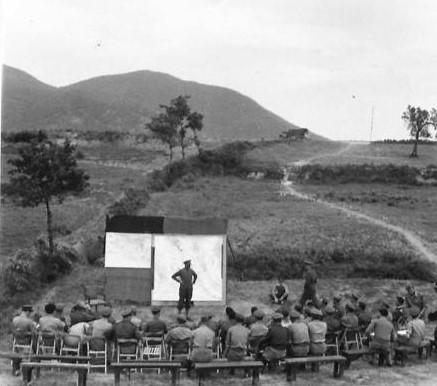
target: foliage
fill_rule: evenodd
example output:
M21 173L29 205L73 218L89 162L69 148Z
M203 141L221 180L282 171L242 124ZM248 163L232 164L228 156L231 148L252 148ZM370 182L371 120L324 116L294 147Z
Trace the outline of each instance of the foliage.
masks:
M35 284L37 279L34 274L33 258L28 251L21 250L17 252L15 257L8 260L3 271L3 281L5 289L5 296L12 296L18 293L22 293L31 290Z
M39 141L43 141L48 140L48 138L47 134L43 131L19 131L21 132L11 133L2 133L2 138L5 142L14 143L30 142L34 140Z
M129 188L124 192L123 197L113 203L107 210L107 215L110 217L118 215L130 215L135 214L138 208L144 207L150 198L148 190L144 189L139 189Z
M421 260L408 253L387 251L375 252L375 250L342 248L326 249L299 249L291 247L275 247L271 245L263 245L249 250L235 251L236 255L228 254L229 277L241 280L269 280L279 276L289 279L298 279L302 277L303 269L305 260L315 261L319 277L325 278L356 277L382 279L416 279L432 281L436 272L437 267L435 263Z
M363 164L326 165L316 164L307 164L298 169L295 176L300 182L321 183L375 183L394 184L419 185L417 178L420 174L419 169L405 165L398 166L390 164L385 165Z
M52 217L50 205L55 200L61 203L67 194L78 193L82 191L87 187L89 177L78 167L75 153L76 149L67 138L61 146L49 140L43 132L39 132L37 136L31 137L29 141L22 144L18 149L18 157L7 160L14 168L8 172L10 176L10 192L20 199L22 207L34 207L44 204L46 208L47 222L47 230L50 252L53 253L53 240Z
M192 131L194 139L193 140L200 152L200 141L198 137L198 132L203 128L203 115L197 112L191 112L191 108L188 104L188 100L191 96L180 96L171 100L170 105L159 105L162 110L158 115L152 117L150 122L146 124L146 128L156 135L159 139L169 147L170 154L169 159L171 164L173 157L173 150L179 143L182 153L182 159L185 159L185 150L189 143L188 132L189 128Z
M407 109L403 112L402 119L407 123L409 132L411 136L415 138L413 150L410 156L413 157L419 156L417 150L419 138L431 138L430 128L437 130L437 110L434 108L429 111L421 108L408 105Z

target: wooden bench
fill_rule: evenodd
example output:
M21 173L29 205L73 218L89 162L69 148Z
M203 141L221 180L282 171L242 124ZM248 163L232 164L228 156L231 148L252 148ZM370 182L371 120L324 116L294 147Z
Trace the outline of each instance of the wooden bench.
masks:
M423 355L423 351L425 348L425 360L427 360L431 354L432 347L430 340L424 340L419 347L403 346L395 347L394 350L395 353L394 358L394 364L400 363L401 367L405 365L405 359L407 358L408 354L417 353L419 358L422 359Z
M288 358L285 359L285 365L287 381L292 382L296 380L298 370L301 365L306 364L334 363L334 367L333 374L335 378L339 378L343 376L346 361L347 361L345 357L336 355L334 356L318 356L310 357Z
M259 372L264 366L261 361L243 360L244 361L212 360L214 361L203 363L195 363L194 368L197 373L199 381L199 386L201 386L210 372L213 371L228 369L230 370L243 369L246 371L252 371L252 385L255 385L259 383Z
M75 370L78 374L78 379L77 386L86 386L88 368L90 367L86 364L69 363L53 362L22 362L21 365L23 381L23 385L29 385L32 381L32 369L49 369L70 370Z
M166 369L171 371L172 377L172 385L176 385L177 381L179 378L181 366L181 362L173 361L162 360L158 360L154 361L150 360L151 361L125 361L121 362L113 363L109 366L109 371L114 372L114 385L120 385L120 375L123 370L142 369Z
M19 369L20 369L20 365L23 359L27 359L29 358L29 354L25 354L12 352L0 352L0 358L4 358L9 359L12 361L12 373L14 376Z
M349 369L352 361L356 360L365 355L373 355L377 353L377 351L372 350L368 348L364 348L362 349L341 350L343 351L341 353L346 359L345 369Z

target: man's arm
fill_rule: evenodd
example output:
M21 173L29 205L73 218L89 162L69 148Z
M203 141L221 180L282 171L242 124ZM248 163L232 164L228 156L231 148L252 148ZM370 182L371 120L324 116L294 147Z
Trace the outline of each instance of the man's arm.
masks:
M196 284L195 283L197 280L197 275L195 271L193 270L192 269L193 280L192 284Z
M171 278L180 284L181 282L180 278L179 280L180 272L181 271L178 271L172 275Z

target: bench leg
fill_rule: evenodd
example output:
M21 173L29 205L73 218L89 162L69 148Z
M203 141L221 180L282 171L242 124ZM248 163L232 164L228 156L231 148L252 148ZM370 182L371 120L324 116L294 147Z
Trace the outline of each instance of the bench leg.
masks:
M16 372L20 369L21 361L22 363L22 358L13 358L12 361L12 375L16 375Z
M343 376L344 372L345 366L344 362L334 362L334 378L340 378Z
M198 370L198 374L199 386L202 386L203 382L205 381L207 372L206 371Z
M178 369L171 369L171 377L172 385L174 385L175 386L177 383L179 373Z
M319 372L320 364L321 363L312 363L311 366L311 371L314 372Z
M87 371L79 371L78 374L78 386L86 386L87 378Z
M352 359L353 358L349 355L347 355L346 358L347 359L345 365L345 369L349 369L351 365Z
M297 377L297 367L293 365L289 364L290 365L286 365L286 378L288 382L292 382L296 381Z
M114 373L114 384L115 386L119 386L120 384L120 371L116 370Z
M252 385L258 385L259 383L259 370L257 369L253 369L252 374Z
M32 379L32 368L26 368L22 370L22 375L23 385L26 386L31 383Z

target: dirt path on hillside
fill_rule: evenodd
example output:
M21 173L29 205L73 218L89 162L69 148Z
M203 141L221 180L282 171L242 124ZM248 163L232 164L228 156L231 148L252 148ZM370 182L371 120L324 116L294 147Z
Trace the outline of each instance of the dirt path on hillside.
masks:
M423 240L418 236L412 232L402 227L389 223L388 220L380 219L364 214L356 210L348 208L343 205L335 204L307 194L299 192L293 188L292 182L288 180L291 169L305 165L315 161L319 159L337 156L349 151L355 146L360 146L351 143L334 153L322 154L292 163L284 168L284 176L281 182L281 187L280 194L284 196L289 195L297 197L305 200L314 202L334 210L338 210L346 214L349 218L352 217L365 220L371 223L402 235L412 247L424 257L430 261L437 263L437 255L433 253Z

